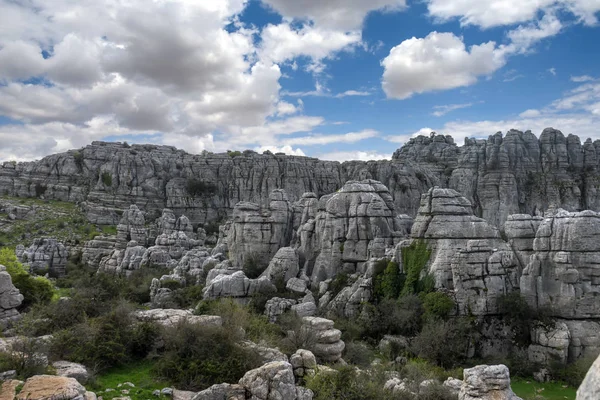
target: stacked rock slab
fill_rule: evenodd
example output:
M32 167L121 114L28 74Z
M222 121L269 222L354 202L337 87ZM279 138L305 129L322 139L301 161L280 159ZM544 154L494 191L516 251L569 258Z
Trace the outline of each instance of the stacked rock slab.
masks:
M17 288L13 284L10 274L6 271L6 267L0 264L0 329L5 329L20 318L20 315L16 308L20 306L24 298Z
M233 221L227 238L227 242L232 262L237 266L242 267L248 262L255 263L260 266L266 267L271 259L281 247L289 245L292 235L293 210L285 192L281 190L275 190L270 194L268 208L262 208L257 204L245 202L240 202L235 206L233 214Z
M276 288L267 278L263 277L256 279L251 279L245 276L242 271L237 271L230 275L223 274L217 275L213 280L207 281L207 285L203 290L203 298L206 300L215 299L223 297L237 298L242 301L249 301L252 296L260 293L264 294L276 292Z
M302 317L302 329L309 333L314 338L315 344L312 346L312 350L317 359L323 362L335 362L341 359L345 344L341 339L341 331L334 328L334 321L318 317Z
M114 249L117 241L116 236L97 236L93 239L85 242L82 252L82 264L90 267L94 269L98 269L103 258L110 256Z
M320 199L318 213L315 220L310 219L299 229L299 253L305 260L305 272L311 276L313 284L335 277L340 272L353 273L366 271L366 262L372 256L382 256L386 246L391 247L399 236L397 231L393 199L387 188L377 180L348 181L338 192Z
M145 220L144 213L139 209L137 205L130 205L129 209L125 211L117 227L117 242L116 244L117 248L125 248L129 241L133 240L142 245L146 245L147 235L147 231L145 225Z
M458 397L459 400L523 400L514 394L510 386L510 374L508 368L504 365L481 365L471 368L465 369L463 382Z
M68 256L68 252L65 246L55 238L36 238L31 246L22 250L17 249L16 253L21 262L30 266L31 270L35 272L46 271L58 276L64 275Z
M467 249L467 245L470 240L485 240L491 243L497 243L501 242L499 231L484 220L473 215L473 210L470 202L456 191L449 189L431 188L427 193L422 195L420 208L412 228L411 235L413 239L424 239L432 252L428 266L428 271L435 279L436 287L452 289L454 285L453 281L452 262L453 257L461 250ZM496 249L495 245L490 247Z
M516 214L512 215L509 215L504 225L503 229L508 242L515 253L520 265L521 272L527 265L531 256L534 253L533 244L537 231L543 219L542 217L525 214Z

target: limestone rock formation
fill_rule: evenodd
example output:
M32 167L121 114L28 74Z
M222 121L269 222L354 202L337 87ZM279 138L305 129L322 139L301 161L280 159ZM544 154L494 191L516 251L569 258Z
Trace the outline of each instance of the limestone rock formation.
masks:
M243 386L236 384L232 384L225 383L221 384L216 384L196 394L191 400L246 400L246 390Z
M299 264L297 251L290 247L281 247L271 260L266 270L261 275L275 283L279 283L286 285L289 280L293 278L296 278L299 272Z
M259 368L249 371L240 379L239 384L246 388L249 393L250 398L258 400L279 399L288 399L293 400L297 399L295 381L292 366L288 362L282 361L277 361L268 363Z
M65 246L55 238L36 238L31 246L20 251L17 248L17 254L21 262L28 265L33 272L46 271L58 276L64 275L68 256L68 252Z
M577 395L576 400L595 400L600 398L600 356L599 356L588 371L583 381L577 391Z
M67 361L56 361L52 363L52 367L56 370L56 375L64 377L72 378L76 379L79 383L84 384L89 380L90 374L85 366L83 365Z
M295 353L290 356L290 363L293 368L294 374L297 378L301 378L307 375L311 375L317 367L317 363L315 355L311 351L303 349L298 349Z
M110 256L115 248L117 240L116 236L104 236L97 236L93 239L85 242L82 252L82 263L94 269L98 269L103 258Z
M314 192L317 198L337 190L348 180L375 179L388 187L393 197L397 212L414 216L418 208L421 194L434 186L447 187L460 191L474 206L477 214L500 228L509 215L523 213L534 215L553 206L573 211L585 209L600 211L599 183L595 180L600 164L600 141L582 140L573 135L564 136L558 129L546 128L538 138L531 132L509 131L504 137L499 132L486 140L466 139L463 147L458 147L451 137L442 135L420 136L412 139L395 152L391 161L352 161L343 163L322 161L313 158L248 152L236 157L225 154L192 155L169 146L141 145L125 146L119 143L95 142L84 148L46 157L39 161L15 164L6 162L0 166L0 195L36 197L36 186L45 188L44 198L81 203L93 223L114 225L119 221L118 214L134 203L149 213L158 213L165 208L171 209L177 217L185 213L193 224L219 220L231 215L234 206L241 201L251 201L265 206L269 203L268 194L275 189L284 189L292 202L298 200L305 193ZM111 175L111 186L103 185L102 174Z
M306 330L314 336L315 343L312 347L312 350L317 359L326 362L335 362L341 359L345 344L341 339L341 331L334 328L334 321L317 317L304 317L302 320L302 329Z
M456 191L450 189L432 188L422 196L420 207L411 232L412 239L424 239L432 252L427 271L435 278L436 286L451 289L453 285L453 277L451 265L451 261L458 251L466 249L468 240L489 240L494 244L501 241L499 231L484 220L473 215L473 210L470 202Z
M459 394L459 400L522 400L513 393L510 384L510 376L508 368L504 365L481 365L464 370L464 379Z
M237 271L230 275L221 274L217 276L209 282L207 280L207 286L203 289L204 299L216 299L222 297L228 297L245 299L249 300L251 296L260 293L272 293L276 292L276 288L267 278L263 277L256 279L247 278L242 271Z
M86 389L76 379L67 377L47 375L36 375L26 380L26 381L16 398L18 400L71 400L84 398L86 394Z
M134 318L141 322L153 322L168 327L173 327L185 321L192 324L196 324L208 326L222 326L223 322L221 316L193 315L191 310L169 309L154 309L150 310L141 310L133 313Z
M145 224L146 223L144 214L135 204L131 204L129 209L123 212L123 215L117 227L117 248L125 248L125 247L132 239L141 245L146 245L147 235Z
M372 180L349 181L336 193L322 197L318 204L318 212L315 219L308 219L299 229L298 251L301 259L306 260L303 269L315 285L340 273L366 272L366 263L370 257L381 257L385 247L393 245L395 239L402 236L396 232L396 223L393 199L387 188L379 182Z
M521 278L521 291L533 307L550 307L554 316L572 319L597 318L600 314L600 302L597 297L600 292L600 213L585 211L575 213L562 210L558 210L555 215L544 219L537 231L533 246L535 255L530 258Z
M7 271L6 273L6 267L0 264L0 329L4 329L10 326L14 322L20 319L20 313L15 309L20 306L24 298L17 288L13 285L11 277Z
M233 219L227 241L230 257L235 266L242 267L247 263L253 263L264 269L280 248L289 244L292 237L292 229L293 209L284 190L274 190L269 197L269 204L267 208L262 208L258 204L243 202L236 204L233 213Z

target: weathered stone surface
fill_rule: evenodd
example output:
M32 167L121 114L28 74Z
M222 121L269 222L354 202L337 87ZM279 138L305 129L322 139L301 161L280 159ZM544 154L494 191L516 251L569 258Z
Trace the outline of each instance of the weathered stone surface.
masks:
M465 369L463 382L459 394L459 400L522 400L513 393L510 384L510 376L508 368L504 365L481 365L471 368Z
M568 326L563 322L556 321L553 327L536 326L531 331L531 344L528 349L529 360L540 365L549 365L553 362L559 362L566 365L569 354L570 334Z
M173 327L184 321L193 324L197 324L207 326L222 326L222 318L219 316L197 315L193 315L192 311L188 310L172 309L153 309L151 310L142 310L134 312L133 315L138 321L147 322L154 322L167 327Z
M350 277L354 282L342 289L333 299L329 300L329 296L321 297L319 304L319 309L324 310L327 315L336 316L343 316L347 318L356 318L359 314L363 303L370 301L372 293L372 279L361 277Z
M285 298L273 297L266 302L265 307L265 314L268 318L270 322L276 322L278 316L282 315L285 312L290 309L293 305L297 304L297 300L289 299Z
M265 268L280 248L289 244L292 237L292 231L293 209L284 190L274 190L269 197L268 208L262 208L258 204L243 202L236 204L233 213L233 221L227 238L227 242L232 262L239 267L244 266L246 262L252 262Z
M125 248L125 247L129 241L133 240L141 245L146 246L147 232L145 225L146 221L143 212L135 204L131 204L127 210L123 212L122 218L117 226L117 248Z
M312 346L312 350L315 356L320 360L326 362L334 362L339 360L345 347L345 343L341 339L341 332L334 328L334 321L318 317L309 317L302 317L302 325L301 329L307 330L315 340L315 344Z
M207 285L203 290L203 295L205 300L212 299L216 299L222 297L247 298L259 293L272 293L276 292L276 288L267 278L263 277L256 279L247 278L242 271L237 271L230 275L221 274L217 276L209 282L207 281Z
M224 383L214 385L198 393L194 396L192 400L246 400L246 390L243 386L236 384L230 384Z
M14 400L17 394L16 391L17 387L23 383L22 381L14 379L8 379L3 382L1 386L0 393L0 400Z
M293 367L294 375L298 378L313 374L317 367L317 363L315 355L311 351L303 349L298 349L295 353L290 356L290 363Z
M458 307L458 312L463 315L492 315L499 314L498 299L511 292L519 289L519 265L514 253L507 244L499 240L470 240L466 242L466 247L458 252L452 259L451 264L454 293L454 297Z
M521 292L533 307L546 307L552 310L553 316L571 319L597 318L600 314L600 302L597 297L600 292L600 214L592 211L572 212L558 210L555 215L544 219L537 231L533 246L535 253L530 259L521 277L520 284Z
M0 328L3 330L10 326L21 317L16 308L20 306L24 298L20 292L13 284L10 274L6 271L6 267L0 264Z
M577 395L576 400L595 400L600 398L600 356L599 356L588 371L583 381L577 391Z
M240 342L242 346L256 353L261 360L263 364L276 361L281 361L288 362L288 357L284 354L277 348L271 348L266 346L260 345L248 340Z
M46 375L36 375L26 380L20 392L16 397L17 400L62 400L83 399L86 390L76 379L67 377Z
M515 214L513 215L509 215L503 227L508 243L515 253L520 265L520 269L523 270L527 264L531 255L534 253L533 248L533 244L537 230L543 219L542 217L523 214Z
M473 210L470 202L456 191L449 189L442 189L436 187L423 194L420 207L411 232L412 239L424 239L432 253L426 270L435 278L436 287L453 289L452 258L461 250L466 249L469 240L490 240L490 247L495 248L495 244L501 241L499 231L484 220L473 215Z
M85 242L82 252L82 263L96 269L100 268L100 263L105 257L110 256L115 248L117 240L116 236L102 236L97 236L93 239Z
M290 247L282 247L277 252L270 262L266 270L261 274L273 283L281 283L285 285L291 278L296 278L299 272L298 255L294 249Z
M48 271L59 276L64 275L68 256L68 252L65 246L55 238L35 238L33 243L29 248L25 248L22 252L16 252L20 256L18 260L29 266L33 272L44 271Z
M248 372L240 379L239 384L246 388L249 393L250 398L256 400L293 400L297 399L295 381L292 367L290 363L283 361L275 361L264 365Z
M134 203L148 212L158 213L166 207L178 215L186 214L194 224L217 220L230 215L235 204L241 201L251 201L266 205L269 193L275 189L285 189L291 201L299 200L304 193L313 192L317 198L338 189L348 180L375 179L389 187L398 212L414 216L419 206L420 194L435 186L448 187L459 191L474 204L476 213L496 226L502 226L508 215L520 213L536 214L553 206L575 211L581 209L600 210L599 183L595 180L600 160L600 142L587 140L583 143L574 135L566 137L559 131L547 127L538 138L532 133L512 130L503 137L499 132L486 140L466 139L463 147L458 147L450 136L436 135L413 138L395 153L391 161L353 161L344 163L321 161L313 158L267 154L262 155L251 152L235 157L224 154L191 155L169 146L141 145L124 146L118 143L95 142L84 148L46 157L39 161L13 164L4 162L0 167L0 195L35 197L36 183L46 186L44 198L82 203L93 222L114 225L119 221L116 210L123 211ZM205 189L191 195L186 188L191 181L201 183ZM107 188L100 178L104 172L111 174L113 184Z
M315 219L309 219L298 229L298 253L305 262L303 269L314 284L332 278L340 272L353 273L366 271L366 261L371 257L382 257L386 246L393 246L395 238L401 236L396 231L395 209L392 197L388 189L378 181L365 180L363 181L349 181L336 193L322 197L318 204L318 212Z
M56 361L52 363L52 367L56 370L56 375L64 377L72 378L76 379L79 383L84 384L88 381L90 375L86 367L83 365L67 361Z

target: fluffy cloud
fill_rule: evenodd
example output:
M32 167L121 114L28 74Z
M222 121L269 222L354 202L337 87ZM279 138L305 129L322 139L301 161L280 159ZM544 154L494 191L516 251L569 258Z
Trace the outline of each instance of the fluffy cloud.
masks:
M462 25L475 25L484 28L522 23L535 19L539 12L550 12L557 8L565 10L573 14L580 20L589 25L596 24L598 21L595 14L600 10L600 3L595 0L488 0L484 1L478 0L427 0L429 15L441 21L447 21L455 18L459 19Z
M505 55L503 51L497 48L494 42L490 42L473 46L468 49L460 38L451 33L443 33L433 32L424 38L414 38L406 40L391 49L390 53L381 63L384 68L382 86L388 98L405 99L415 94L430 91L449 89L474 84L480 76L491 74L505 64Z
M260 153L267 151L269 151L273 153L284 153L288 155L305 156L305 154L300 148L294 149L290 146L289 145L285 145L280 147L274 146L264 146L256 147L255 150L256 151Z
M267 4L287 18L307 19L314 21L316 26L324 27L341 31L357 30L361 28L364 19L369 12L377 10L389 11L400 10L406 6L405 0L293 0L262 0Z
M299 29L294 29L287 22L277 25L268 24L262 31L261 58L275 62L283 62L301 56L310 57L312 61L318 65L319 61L331 56L339 51L361 42L361 31L355 31L348 32L326 29L305 25Z
M584 75L580 76L572 76L570 79L571 81L576 82L583 82L592 81L595 79L592 77L587 75Z

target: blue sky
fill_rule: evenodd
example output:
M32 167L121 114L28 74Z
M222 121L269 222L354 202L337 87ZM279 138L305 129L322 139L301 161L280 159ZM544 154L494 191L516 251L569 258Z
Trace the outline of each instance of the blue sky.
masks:
M549 126L587 138L600 139L600 0L347 0L127 0L39 0L17 1L0 0L0 125L0 160L29 160L101 140L169 144L191 152L253 149L257 151L269 150L336 160L387 158L411 136L432 131L453 135L460 145L466 137L485 137L498 131L531 129L536 135Z

